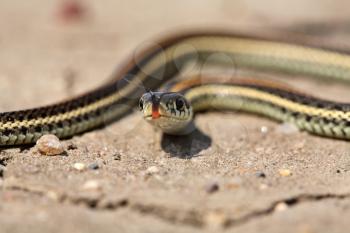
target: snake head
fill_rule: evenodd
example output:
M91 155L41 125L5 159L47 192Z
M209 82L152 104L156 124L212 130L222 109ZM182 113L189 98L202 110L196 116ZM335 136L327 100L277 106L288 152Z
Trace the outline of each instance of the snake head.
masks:
M184 96L178 93L170 92L146 92L140 99L139 104L139 108L142 113L145 120L150 123L156 127L161 129L164 133L171 134L183 134L183 133L192 121L193 115L192 107L191 106Z

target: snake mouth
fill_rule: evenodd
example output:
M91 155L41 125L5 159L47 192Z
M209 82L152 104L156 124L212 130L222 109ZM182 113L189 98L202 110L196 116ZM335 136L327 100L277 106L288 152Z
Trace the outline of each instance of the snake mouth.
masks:
M165 118L170 118L170 117L163 115L159 114L156 118L152 115L150 113L149 115L145 115L144 118L145 119L149 121L160 120L158 119Z
M159 117L155 118L150 114L149 115L145 115L143 118L147 121L152 122L162 121L163 120L170 121L185 122L189 120L187 119L177 118L167 115L161 115L160 113Z

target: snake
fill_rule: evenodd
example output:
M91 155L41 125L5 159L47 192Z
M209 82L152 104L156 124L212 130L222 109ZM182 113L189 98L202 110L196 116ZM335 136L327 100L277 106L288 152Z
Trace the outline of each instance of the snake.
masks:
M300 129L316 135L346 140L350 139L350 104L331 101L315 97L276 83L253 78L249 80L232 80L226 81L218 76L207 79L192 78L175 81L191 63L199 67L209 65L230 69L239 68L261 72L268 72L286 74L291 77L296 75L338 81L350 81L350 56L345 52L325 47L236 33L226 32L209 31L205 32L189 32L170 35L157 40L126 59L104 84L78 96L49 105L36 108L0 113L0 146L8 146L34 144L42 135L53 134L62 139L67 138L102 127L122 117L139 105L145 119L169 134L189 134L195 113L207 110L237 110L260 115L282 122L288 122ZM169 86L163 91L159 91L162 86Z

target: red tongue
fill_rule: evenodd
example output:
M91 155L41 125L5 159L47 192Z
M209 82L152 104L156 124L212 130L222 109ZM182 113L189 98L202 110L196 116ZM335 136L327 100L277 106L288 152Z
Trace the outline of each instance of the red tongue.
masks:
M160 116L159 110L159 106L158 104L154 104L153 102L152 109L152 118L155 119L159 118Z

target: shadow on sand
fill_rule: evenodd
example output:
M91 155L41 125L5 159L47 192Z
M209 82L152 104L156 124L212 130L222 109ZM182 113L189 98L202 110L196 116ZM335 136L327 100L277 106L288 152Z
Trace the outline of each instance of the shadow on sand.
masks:
M161 142L161 146L163 150L171 155L171 156L185 159L189 159L198 155L201 151L206 149L210 147L212 143L211 138L196 128L194 131L187 135L176 136L163 134Z

